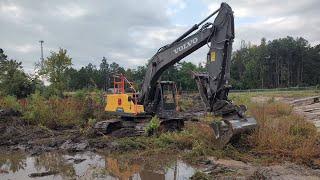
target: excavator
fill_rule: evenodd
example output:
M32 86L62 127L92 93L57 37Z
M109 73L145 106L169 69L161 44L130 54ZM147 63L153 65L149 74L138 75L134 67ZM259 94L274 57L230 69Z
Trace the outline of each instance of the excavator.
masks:
M170 67L174 65L184 58L206 45L210 48L207 54L207 72L192 72L192 77L194 78L198 88L200 96L207 112L216 116L221 117L221 120L213 121L210 126L212 127L217 144L222 147L237 135L254 130L257 125L255 118L245 116L246 108L244 105L235 105L228 97L229 90L231 86L229 85L232 44L235 37L233 12L230 6L226 3L222 3L219 9L215 11L199 23L194 25L187 31L171 43L160 48L149 61L140 92L135 90L132 83L122 75L114 77L114 93L106 96L106 100L107 104L105 110L109 113L117 115L121 117L120 119L115 119L99 122L94 127L104 133L111 133L114 129L125 128L129 127L139 131L143 131L143 124L150 121L151 117L156 116L160 119L160 124L168 128L173 127L179 129L183 128L185 118L177 113L176 86L174 82L170 81L160 81L161 75ZM216 14L217 14L213 23L207 21ZM129 87L130 93L126 92L126 86Z

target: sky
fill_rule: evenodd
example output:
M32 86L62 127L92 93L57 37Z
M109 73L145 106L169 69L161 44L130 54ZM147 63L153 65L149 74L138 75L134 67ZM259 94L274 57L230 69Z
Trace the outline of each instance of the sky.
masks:
M56 0L52 1L46 0L0 0L0 46L8 57L22 62L24 68L27 72L32 73L36 62L40 59L40 40L44 40L44 57L49 56L51 51L56 51L60 48L67 49L69 56L72 57L73 67L79 68L90 63L98 66L104 56L110 62L115 62L126 68L135 68L146 63L160 47L173 41L192 26L220 7L221 0L89 0ZM233 8L235 19L235 33L234 49L239 48L242 40L258 45L263 36L268 40L289 36L306 38L312 46L320 43L320 0L314 0L292 1L288 0L225 0ZM205 46L183 60L195 63L205 62L207 47Z

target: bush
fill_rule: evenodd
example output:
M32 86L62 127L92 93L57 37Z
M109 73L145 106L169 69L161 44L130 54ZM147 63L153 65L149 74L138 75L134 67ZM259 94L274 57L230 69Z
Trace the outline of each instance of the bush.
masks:
M28 121L33 124L37 124L51 128L67 127L80 126L85 126L90 119L89 125L92 126L93 121L107 118L104 109L103 99L101 94L87 94L83 91L78 91L73 97L61 98L56 96L52 96L48 99L41 95L39 91L33 94L27 99L27 106L24 113L24 119Z
M0 109L10 109L18 111L21 111L22 109L22 107L15 96L6 96L4 97L0 97Z
M87 117L85 113L86 109L86 107L85 102L77 101L71 98L66 98L64 99L56 97L55 97L48 99L48 103L50 107L55 115L55 118L58 123L57 125L60 126L69 127L76 126L80 126L84 125L89 117Z
M155 133L158 129L160 126L160 121L158 117L156 116L154 116L150 121L146 128L145 127L145 132L149 135L151 135Z
M98 105L94 102L90 96L85 96L84 99L72 97L68 98L60 98L54 96L48 99L44 97L38 92L29 97L28 101L28 105L24 113L24 118L28 121L34 124L38 124L52 128L64 127L81 126L85 125L89 119L96 119L97 111L100 112L104 111L102 106Z
M28 100L28 105L23 115L26 120L33 124L38 124L43 126L52 127L56 126L56 121L54 112L52 110L46 100L43 96L41 96L39 92L35 92L37 93L31 95Z

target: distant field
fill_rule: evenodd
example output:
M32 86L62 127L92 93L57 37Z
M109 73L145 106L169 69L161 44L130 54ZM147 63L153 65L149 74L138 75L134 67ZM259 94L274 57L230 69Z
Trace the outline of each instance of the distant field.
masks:
M306 97L320 95L320 90L316 89L317 90L297 90L289 91L291 90L285 91L276 91L272 90L268 91L250 92L232 92L231 91L230 96L245 95L253 97L260 96L277 97L284 97L291 98L289 97L295 98Z

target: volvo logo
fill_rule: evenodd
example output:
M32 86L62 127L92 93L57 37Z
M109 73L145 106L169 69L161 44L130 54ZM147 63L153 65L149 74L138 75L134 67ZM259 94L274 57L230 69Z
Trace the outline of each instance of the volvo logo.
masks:
M198 38L196 37L192 39L180 46L173 50L176 55L177 53L182 51L192 46L192 45L197 43L198 42Z

